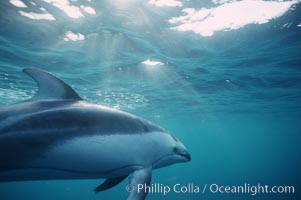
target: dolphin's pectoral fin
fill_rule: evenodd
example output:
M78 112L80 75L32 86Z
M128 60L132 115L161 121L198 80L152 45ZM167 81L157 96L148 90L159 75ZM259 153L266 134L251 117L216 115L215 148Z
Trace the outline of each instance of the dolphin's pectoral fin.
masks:
M34 68L26 68L22 71L32 77L38 84L39 88L38 92L35 95L31 100L52 99L63 99L78 100L82 100L82 98L67 84L63 81L57 77L43 70Z
M149 168L145 168L134 171L130 178L130 185L129 183L130 188L128 188L129 193L130 192L127 200L144 200L147 194L146 190L145 192L145 187L150 185L152 172L152 168L150 166ZM139 189L141 185L144 187L141 189Z
M96 188L93 190L96 192L98 192L106 190L111 188L117 185L122 182L125 178L127 178L128 175L124 176L122 176L114 178L107 179L100 185Z

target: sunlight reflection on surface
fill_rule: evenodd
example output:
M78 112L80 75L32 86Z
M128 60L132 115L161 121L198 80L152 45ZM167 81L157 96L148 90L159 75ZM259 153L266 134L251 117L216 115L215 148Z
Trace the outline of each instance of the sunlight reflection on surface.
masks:
M69 32L66 32L64 40L67 41L77 41L84 40L85 38L85 36L83 34L79 33L74 33L71 31L67 31Z
M294 9L294 6L300 2L300 0L283 1L273 0L269 1L261 0L243 0L239 1L233 0L212 0L212 7L202 7L200 8L186 7L187 2L176 0L149 0L143 4L149 4L155 6L147 8L149 9L156 10L163 9L159 7L183 7L182 11L182 15L174 17L174 13L170 16L168 22L173 26L168 28L179 31L191 31L201 36L206 37L214 35L215 32L220 31L227 31L236 30L250 24L262 24L267 23L274 19L282 16L290 10ZM76 19L87 17L97 14L96 10L91 5L91 1L82 1L82 2L70 0L41 0L45 3L51 6L49 7L39 7L38 9L43 12L38 14L35 10L30 9L35 8L39 6L34 2L28 2L31 3L27 5L21 0L9 0L10 4L20 9L20 15L35 20L48 20L50 21L59 20L59 16L56 15L51 7L58 9L66 14L69 18ZM137 15L125 23L127 24L144 25L153 23L150 17L146 15L146 11L142 9L138 9ZM125 1L119 0L113 0L109 2L115 9L132 10L136 5L140 5L134 0L129 0ZM31 8L27 6L31 4ZM82 40L81 37L77 40Z
M157 61L152 61L149 59L148 59L144 61L143 60L142 64L151 66L164 65L164 63Z
M27 8L27 6L20 0L10 0L9 2L13 5L17 7L23 8Z
M56 7L60 9L66 13L69 17L74 18L78 18L83 17L83 15L78 7L74 6L70 4L69 0L42 0L45 2L51 4Z
M78 6L72 5L71 2L73 1L65 0L42 0L43 2L53 6L59 9L65 13L68 17L76 19L84 17L84 13L86 13L90 15L95 15L96 13L95 9L89 6L82 5ZM38 8L44 13L29 12L28 7L23 1L19 0L10 0L9 2L13 5L19 8L26 8L28 9L19 11L20 15L30 19L39 20L56 20L52 13L51 15L46 8L42 7ZM30 4L35 7L39 6L34 2L31 1Z
M31 12L28 13L23 11L19 11L19 13L23 16L31 19L40 20L49 20L51 21L56 20L52 15L48 13L44 14L40 14Z
M174 0L151 0L147 3L154 5L158 7L165 7L163 6L172 7L182 7L183 5L184 4L180 1Z
M180 31L191 31L202 36L212 36L214 32L223 30L224 31L235 30L243 27L249 24L261 24L266 23L273 19L282 16L295 4L299 1L263 1L245 0L229 3L225 3L217 7L209 8L203 8L199 10L192 8L187 8L182 10L184 14L183 16L171 18L169 21L171 24L175 24L179 23L180 25L173 27L172 29Z

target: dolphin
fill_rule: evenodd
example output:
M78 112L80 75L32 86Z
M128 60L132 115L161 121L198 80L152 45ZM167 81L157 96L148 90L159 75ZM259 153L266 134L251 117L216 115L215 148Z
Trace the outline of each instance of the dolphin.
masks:
M31 99L15 104L0 107L0 182L17 181L48 180L91 179L105 179L105 181L93 190L97 192L109 189L120 183L130 175L129 181L132 188L127 200L144 200L148 191L141 191L137 189L138 184L149 186L151 181L152 170L181 162L187 162L191 160L190 155L182 142L162 128L146 120L131 114L107 107L86 102L65 82L48 72L35 68L26 68L22 71L32 77L37 83L39 87L38 91Z

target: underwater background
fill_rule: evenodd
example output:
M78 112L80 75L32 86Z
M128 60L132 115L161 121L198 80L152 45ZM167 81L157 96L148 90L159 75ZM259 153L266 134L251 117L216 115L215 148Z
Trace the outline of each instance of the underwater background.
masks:
M26 67L34 67L46 70L60 77L74 88L86 101L116 108L145 118L165 128L179 138L191 152L192 160L188 163L178 164L153 171L152 182L172 186L176 184L187 185L191 183L200 187L200 193L189 193L149 194L146 199L301 199L300 183L301 149L301 4L299 0L285 1L241 0L204 0L200 1L186 0L90 0L85 1L73 0L1 0L0 8L0 106L11 104L30 98L37 90L37 84L21 71ZM128 180L109 190L96 194L93 191L103 180L73 180L69 181L44 181L0 183L0 200L30 199L35 200L71 199L75 200L86 199L126 199L127 195L126 187ZM208 190L203 195L202 191L204 184L230 185L245 185L249 185L294 186L296 194L223 194L213 193Z

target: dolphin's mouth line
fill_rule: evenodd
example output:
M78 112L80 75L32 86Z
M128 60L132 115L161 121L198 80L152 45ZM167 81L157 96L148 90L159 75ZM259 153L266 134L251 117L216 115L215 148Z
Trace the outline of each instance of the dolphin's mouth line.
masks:
M155 167L156 167L157 163L166 158L166 157L173 156L181 156L189 161L191 160L190 154L189 153L185 151L186 152L181 153L177 153L167 154L164 156L163 156L156 160L155 161L152 166Z
M191 156L190 155L187 151L183 151L183 152L176 154L179 155L187 159L187 161L190 161L191 160Z

